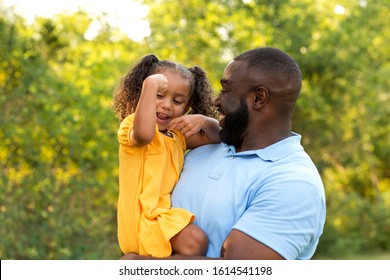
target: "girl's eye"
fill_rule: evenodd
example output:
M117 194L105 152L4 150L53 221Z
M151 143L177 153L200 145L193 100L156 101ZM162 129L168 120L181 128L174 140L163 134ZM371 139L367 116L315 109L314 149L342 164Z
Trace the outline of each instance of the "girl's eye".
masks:
M180 100L173 100L174 103L178 105L182 104L183 102Z
M162 98L165 97L161 94L157 94L157 98Z

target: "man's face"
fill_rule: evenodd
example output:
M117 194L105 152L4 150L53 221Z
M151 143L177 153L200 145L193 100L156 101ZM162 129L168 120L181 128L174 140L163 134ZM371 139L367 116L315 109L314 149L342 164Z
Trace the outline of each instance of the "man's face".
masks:
M220 122L222 129L220 132L220 137L223 142L229 145L234 145L236 148L241 146L244 134L248 126L249 120L249 113L246 101L248 90L247 80L245 79L246 65L241 62L233 61L225 69L223 78L221 80L222 89L219 96L215 99L215 105L224 116Z
M221 141L229 145L232 145L239 148L242 144L244 132L245 132L248 126L249 119L249 115L248 108L246 102L244 98L242 98L240 103L240 107L236 110L232 112L226 114L223 120L222 129L219 134Z

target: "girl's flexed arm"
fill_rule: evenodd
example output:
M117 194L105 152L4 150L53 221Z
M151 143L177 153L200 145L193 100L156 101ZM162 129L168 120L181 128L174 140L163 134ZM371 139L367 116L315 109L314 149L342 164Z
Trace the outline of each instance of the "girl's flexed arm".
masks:
M166 91L167 89L168 81L165 75L161 74L155 74L148 77L144 80L142 90L137 106L135 113L133 129L130 132L130 138L134 145L139 146L145 146L151 142L154 136L155 129L156 123L156 97L158 92Z

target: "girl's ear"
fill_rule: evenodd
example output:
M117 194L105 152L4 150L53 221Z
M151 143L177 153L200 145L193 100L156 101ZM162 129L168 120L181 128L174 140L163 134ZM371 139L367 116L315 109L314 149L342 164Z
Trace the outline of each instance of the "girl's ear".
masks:
M257 88L256 87L253 97L252 101L252 105L254 110L259 110L263 108L266 104L268 100L269 96L269 93L266 87L261 86Z

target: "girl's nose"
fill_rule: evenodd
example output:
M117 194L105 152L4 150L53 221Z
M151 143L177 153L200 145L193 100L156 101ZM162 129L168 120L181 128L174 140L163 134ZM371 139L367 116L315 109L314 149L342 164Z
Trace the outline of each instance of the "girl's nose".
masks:
M162 103L162 107L167 110L170 110L172 105L171 101L169 99L165 99Z

